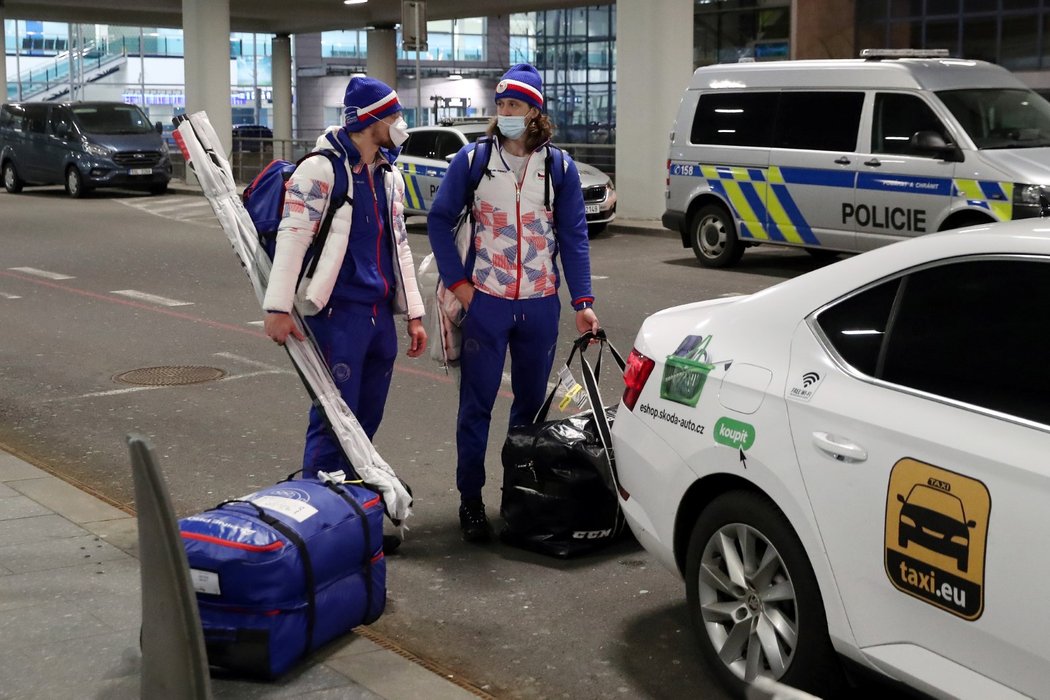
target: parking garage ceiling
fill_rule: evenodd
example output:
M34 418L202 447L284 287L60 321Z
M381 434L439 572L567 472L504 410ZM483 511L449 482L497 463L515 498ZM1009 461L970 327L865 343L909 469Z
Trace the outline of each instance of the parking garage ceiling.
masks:
M401 0L370 0L363 4L347 5L341 0L229 0L231 31L282 34L290 34L380 26L388 27L401 22ZM151 27L182 27L182 0L15 0L0 0L0 15L7 19L38 20L90 24L108 24ZM446 0L426 0L427 20L496 15L520 12L602 4L611 4L611 0Z

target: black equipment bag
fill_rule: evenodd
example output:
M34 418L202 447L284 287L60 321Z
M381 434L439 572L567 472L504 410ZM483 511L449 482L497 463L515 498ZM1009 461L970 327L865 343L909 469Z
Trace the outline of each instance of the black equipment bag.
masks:
M557 387L553 389L531 425L514 426L510 429L502 451L504 471L501 512L506 524L500 535L503 541L514 546L564 558L585 553L616 540L627 528L618 500L619 489L609 430L617 408L603 408L595 373L600 372L602 355L606 346L622 372L625 367L623 359L601 330L595 335L587 332L575 341L565 367L570 367L577 351L586 390L592 409L561 420L546 421ZM594 337L600 341L598 359L593 369L584 354Z

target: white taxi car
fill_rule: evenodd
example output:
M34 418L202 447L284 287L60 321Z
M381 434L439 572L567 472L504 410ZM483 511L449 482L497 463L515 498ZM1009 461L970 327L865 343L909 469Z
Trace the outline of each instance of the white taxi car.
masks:
M935 697L958 698L1050 697L1050 646L1045 642L1050 613L1050 561L1044 544L1050 529L1050 330L1050 222L1032 219L925 236L847 259L749 296L713 300L667 309L645 320L628 363L625 392L612 429L624 514L641 543L685 579L688 607L706 660L728 687L739 693L756 677L768 677L819 695L833 695L842 681L840 656Z
M409 136L396 162L396 166L401 169L406 181L406 210L408 214L425 215L428 211L451 159L462 147L486 133L490 120L485 118L444 122L440 125L417 127L408 130ZM574 159L579 171L584 200L589 236L597 235L616 217L616 192L610 177L596 168Z

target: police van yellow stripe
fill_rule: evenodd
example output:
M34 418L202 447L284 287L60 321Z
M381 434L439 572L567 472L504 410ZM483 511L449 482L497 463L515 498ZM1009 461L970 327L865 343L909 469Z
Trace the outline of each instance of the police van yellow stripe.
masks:
M820 242L789 192L792 185L816 185L843 189L893 191L965 198L968 207L983 210L999 221L1012 219L1013 183L981 180L919 177L886 173L857 173L837 169L795 168L772 166L765 168L749 168L708 164L672 163L670 176L697 177L706 180L709 187L729 204L740 226L740 236L747 239L777 241L819 246Z

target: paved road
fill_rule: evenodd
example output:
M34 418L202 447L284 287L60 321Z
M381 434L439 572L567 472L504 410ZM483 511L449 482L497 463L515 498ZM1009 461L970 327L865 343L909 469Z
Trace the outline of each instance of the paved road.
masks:
M0 446L126 508L135 507L124 435L135 430L153 440L180 516L277 481L299 467L307 399L285 356L261 332L259 312L245 277L202 197L186 195L151 197L111 191L77 202L51 187L0 197ZM372 629L394 643L454 671L494 695L511 698L724 697L700 665L685 613L683 584L630 540L594 556L564 563L499 545L468 546L459 539L453 471L455 395L452 383L427 360L398 359L387 415L375 444L415 492L415 511L404 547L390 560L389 611ZM763 288L816 265L804 252L751 251L734 271L704 271L669 232L625 233L614 227L591 243L597 311L615 344L626 354L644 316L666 306ZM142 387L120 381L125 372L160 366L196 366L221 370L222 378L188 386ZM493 430L486 500L491 518L498 515L501 430ZM423 228L414 227L411 241L417 260L430 251ZM603 381L607 404L617 401L622 385L612 376ZM510 391L504 391L495 411L494 427L506 422ZM563 315L563 359L572 335L570 313Z

